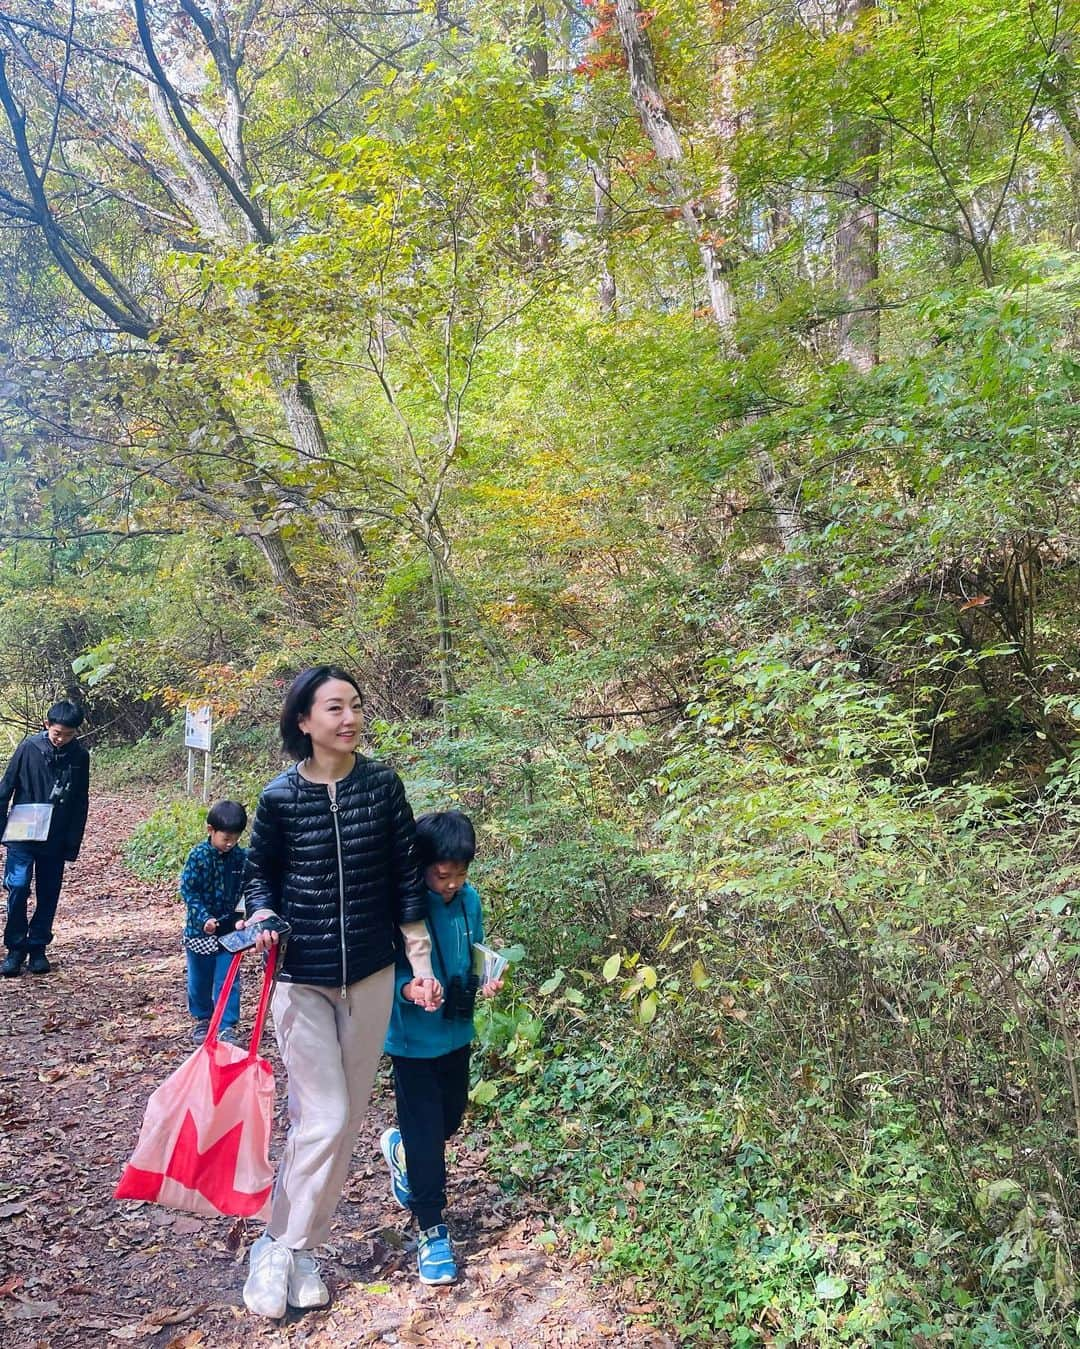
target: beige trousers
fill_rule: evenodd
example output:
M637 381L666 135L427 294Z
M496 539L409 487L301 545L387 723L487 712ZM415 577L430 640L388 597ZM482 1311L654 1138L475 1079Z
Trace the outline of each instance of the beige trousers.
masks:
M278 983L271 1003L278 1046L288 1075L289 1129L274 1188L267 1234L293 1249L309 1249L324 1243L348 1172L356 1138L366 1111L389 1020L394 984L393 965L349 986L343 999L340 989L296 983Z

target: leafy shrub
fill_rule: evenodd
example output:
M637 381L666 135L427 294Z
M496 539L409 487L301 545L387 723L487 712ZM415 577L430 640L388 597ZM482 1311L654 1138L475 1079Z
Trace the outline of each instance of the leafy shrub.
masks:
M124 847L124 860L128 867L141 879L153 881L177 880L190 849L206 836L206 805L190 800L173 801L155 811L135 828Z
M975 1209L931 1115L897 1096L897 1083L876 1074L863 1083L862 1107L844 1114L823 1095L825 1060L785 1083L786 1099L771 1090L767 1069L705 1035L713 1000L662 1009L651 1028L632 1030L636 1017L581 970L548 997L534 996L540 1017L521 1002L485 1015L480 1060L488 1090L476 1103L494 1102L492 1158L507 1182L543 1192L559 1215L564 1239L614 1276L643 1278L686 1345L915 1346L941 1335L971 1346L1069 1343L1070 1258L1046 1199L1001 1182L983 1191ZM980 1171L1001 1165L999 1140L968 1148L963 1162ZM664 1031L666 1018L690 1023L691 1034L674 1042ZM1002 1209L993 1230L980 1220L996 1204ZM766 1017L750 1033L767 1031Z

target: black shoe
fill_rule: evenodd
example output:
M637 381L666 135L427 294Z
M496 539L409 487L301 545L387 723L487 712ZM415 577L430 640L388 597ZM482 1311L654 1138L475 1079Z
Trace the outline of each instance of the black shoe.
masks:
M0 974L4 977L15 977L21 974L23 964L26 958L25 953L18 951L13 951L8 954L0 967Z
M51 972L52 967L44 952L34 952L29 955L28 970L33 974L47 974Z

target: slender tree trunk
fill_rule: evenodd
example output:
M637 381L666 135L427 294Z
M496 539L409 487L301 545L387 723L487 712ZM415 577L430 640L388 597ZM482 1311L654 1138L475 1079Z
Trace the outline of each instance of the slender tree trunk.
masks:
M303 585L290 560L279 531L275 526L264 530L254 530L246 528L240 531L258 550L265 560L278 587L286 594L295 599L303 596Z
M879 217L875 202L878 186L877 156L880 150L880 133L869 123L851 130L855 169L840 191L845 204L835 233L834 266L836 281L845 310L837 323L837 345L840 356L856 370L866 373L878 363L879 355L880 319L876 292L879 270ZM852 28L876 7L876 0L840 0L839 24L842 30Z
M706 209L692 198L684 168L684 149L659 84L654 56L638 0L615 0L616 22L627 62L631 95L643 127L661 166L667 170L668 180L688 235L696 242L701 256L710 303L720 342L726 351L732 351L737 309L732 275L733 267L727 233L722 233L722 252L715 231L704 229L694 206L704 218L722 216L724 230L734 232L737 190L733 177L725 169L721 198ZM800 516L768 451L759 447L753 454L760 485L772 509L775 528L785 551L793 551L801 545L803 530ZM734 121L730 106L730 90L734 75L734 48L725 46L718 62L725 67L723 75L714 70L714 83L720 90L712 128L720 134L734 135Z
M711 241L708 256L703 253L710 304L720 326L733 327L737 317L733 281L736 263L733 243L738 229L738 185L727 154L722 154L717 185L701 207L702 215L710 230ZM728 26L733 17L734 0L712 0L713 13L716 17L718 38L712 52L712 112L710 130L720 147L734 145L740 126L736 103L736 82L742 56L739 46L728 40Z
M317 463L328 461L329 448L313 391L305 373L303 359L299 354L271 353L267 358L267 366L280 401L294 447L301 457ZM354 563L365 565L369 559L366 543L360 529L342 512L338 512L332 531L336 542L343 546Z
M453 729L450 711L450 701L457 691L454 669L454 649L448 579L443 548L438 540L433 539L429 544L428 551L433 594L441 700L441 716L445 731L449 734Z
M554 242L550 220L552 196L548 166L549 147L543 144L532 151L530 174L531 186L529 196L532 220L529 231L530 251L538 264L549 258L553 250ZM534 0L527 13L526 22L532 35L526 52L527 62L533 81L545 85L551 72L547 39L547 17L544 0ZM549 122L554 114L549 110L548 117Z
M1049 104L1060 125L1067 160L1072 197L1072 216L1067 225L1066 242L1074 248L1080 238L1080 115L1062 85L1055 79L1046 79L1045 84Z
M704 215L718 213L717 206L704 211L701 203L695 201L683 170L684 150L660 87L652 47L637 0L615 0L616 21L628 66L631 97L658 160L664 169L685 227L699 248L712 311L724 344L729 346L736 317L736 305L730 277L730 267L718 256L713 235L703 228L694 207Z
M609 266L609 239L612 219L611 202L611 182L609 165L606 159L592 160L591 169L594 183L595 223L600 246L598 295L600 312L606 316L614 313L617 295L616 284Z

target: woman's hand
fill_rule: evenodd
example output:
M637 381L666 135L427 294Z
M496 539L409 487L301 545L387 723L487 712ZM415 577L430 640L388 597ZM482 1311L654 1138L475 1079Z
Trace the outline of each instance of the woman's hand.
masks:
M428 1012L434 1012L442 1005L443 997L443 989L437 979L433 978L414 978L404 985L402 991L402 996Z
M256 935L254 949L259 952L265 952L279 942L279 933L272 931L263 930ZM241 919L236 922L237 929L241 929L267 918L276 916L270 909L258 909L245 920Z
M482 985L480 990L483 996L490 997L498 993L503 988L503 978L497 978L486 982Z

